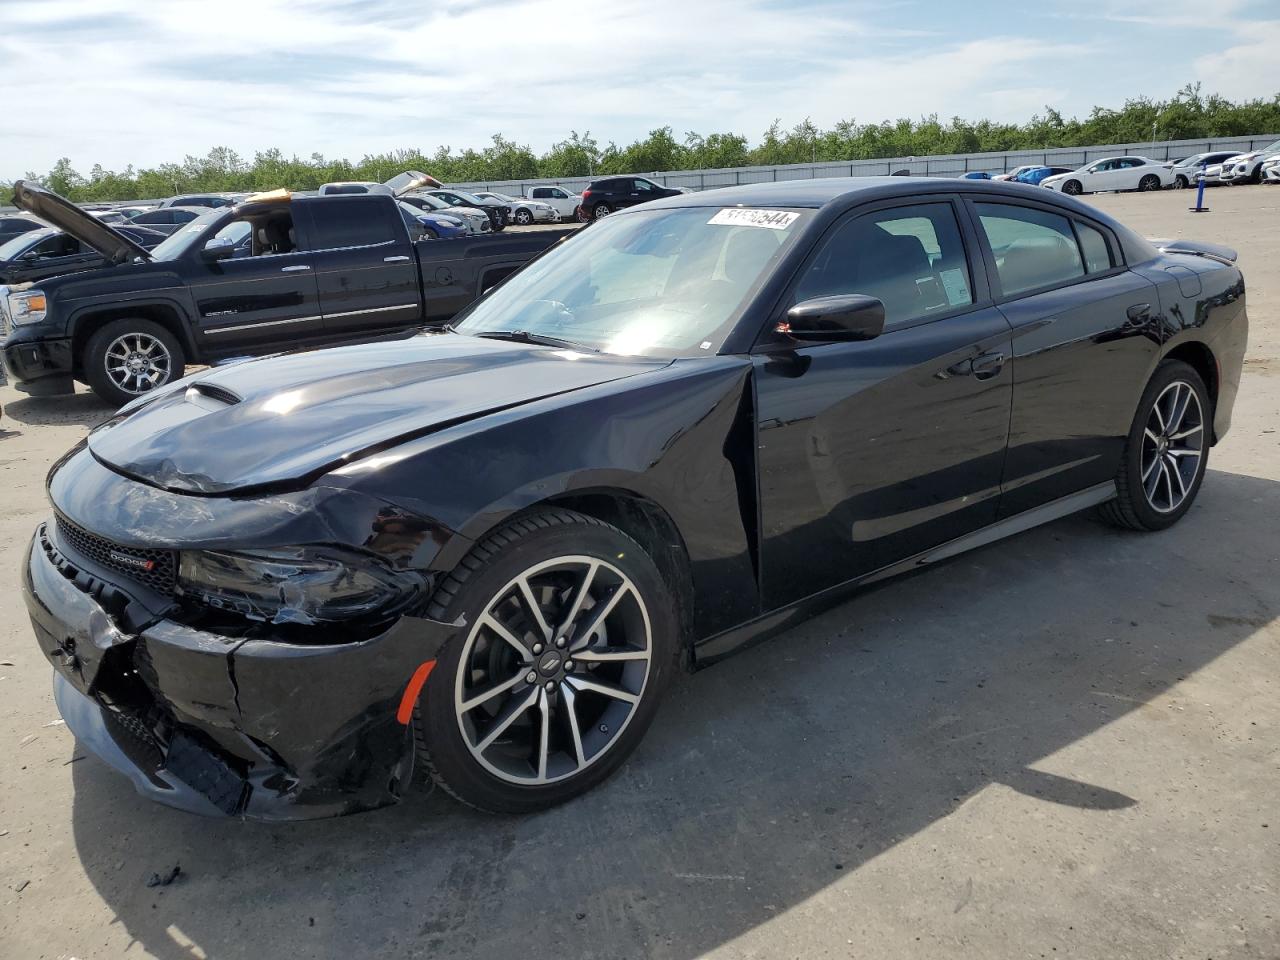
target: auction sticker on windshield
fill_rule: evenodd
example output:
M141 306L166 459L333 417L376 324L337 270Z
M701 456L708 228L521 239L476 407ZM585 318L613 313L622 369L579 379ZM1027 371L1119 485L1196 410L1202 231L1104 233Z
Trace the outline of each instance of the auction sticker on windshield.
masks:
M752 226L780 230L785 230L799 217L798 213L776 210L740 208L721 208L707 223L712 224L739 226Z

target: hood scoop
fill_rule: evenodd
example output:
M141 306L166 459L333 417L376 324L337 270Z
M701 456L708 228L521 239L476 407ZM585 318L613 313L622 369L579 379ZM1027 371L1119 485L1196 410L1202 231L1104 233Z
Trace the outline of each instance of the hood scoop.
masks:
M220 410L228 406L232 406L241 402L242 398L231 390L214 383L199 381L187 388L185 395L186 401L208 410Z

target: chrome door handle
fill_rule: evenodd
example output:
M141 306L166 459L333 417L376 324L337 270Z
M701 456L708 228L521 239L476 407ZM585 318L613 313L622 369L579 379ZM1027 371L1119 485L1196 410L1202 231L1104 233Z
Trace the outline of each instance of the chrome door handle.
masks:
M312 268L308 265L294 265L290 266L287 266L281 269L281 272L291 272L308 271Z
M400 255L396 256L384 257L384 263L403 262L408 262L411 258L406 255Z

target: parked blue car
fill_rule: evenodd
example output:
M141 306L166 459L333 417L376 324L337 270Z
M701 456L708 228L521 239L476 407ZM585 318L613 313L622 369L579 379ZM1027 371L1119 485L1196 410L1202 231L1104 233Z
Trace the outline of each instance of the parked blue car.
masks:
M990 180L992 177L989 172L974 171L972 172L968 172L962 175L961 179Z
M468 231L463 221L455 217L418 208L412 205L401 202L397 205L413 239L448 239L466 236Z
M1043 180L1051 176L1071 172L1076 168L1041 166L1025 172L1016 177L1014 182L1027 183L1033 185L1040 185Z

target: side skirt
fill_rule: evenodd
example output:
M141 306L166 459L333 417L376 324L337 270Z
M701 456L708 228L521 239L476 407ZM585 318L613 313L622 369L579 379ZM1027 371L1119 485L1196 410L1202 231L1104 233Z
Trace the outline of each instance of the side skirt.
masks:
M945 560L1105 502L1116 496L1115 483L1108 481L1013 516L933 548L819 592L755 619L697 642L694 648L695 665L700 668L744 647L760 642L801 622L845 600L862 587Z

